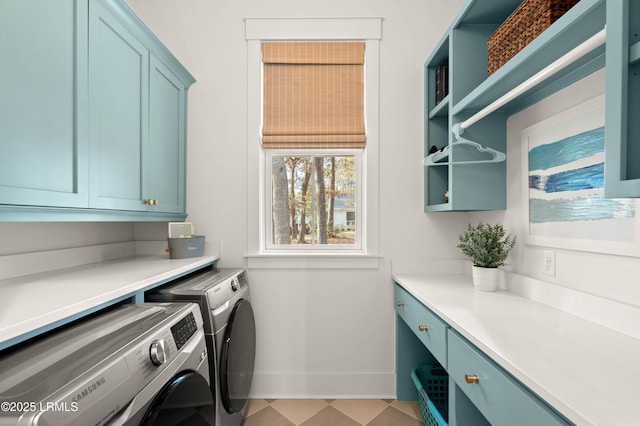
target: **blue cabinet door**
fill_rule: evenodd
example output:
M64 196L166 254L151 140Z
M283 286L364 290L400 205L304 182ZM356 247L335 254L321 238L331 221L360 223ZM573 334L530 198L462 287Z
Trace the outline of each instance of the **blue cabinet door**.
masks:
M86 124L87 104L86 76L87 62L87 0L1 0L0 5L0 147L0 204L41 206L86 207L88 202L87 167L87 128Z
M419 301L408 293L405 289L396 284L394 289L394 293L396 302L396 312L406 323L423 344L435 358L441 366L447 368L447 324L444 322Z
M500 426L520 425L525 426L564 426L568 424L534 395L497 366L481 352L454 331L449 330L448 343L448 372L452 381L469 399L486 418L491 425ZM463 418L457 415L459 424L475 424L475 418ZM480 419L480 424L484 424L484 419Z
M89 12L89 85L90 207L121 210L145 210L142 189L142 148L148 137L148 77L149 51L98 1L92 1Z
M635 118L640 111L640 4L636 1L620 0L606 2L607 35L606 52L606 135L605 196L610 197L640 197L640 128L640 121Z
M185 213L185 149L186 89L179 79L152 54L150 60L149 115L149 137L143 148L143 191L145 199L151 199L155 202L146 208L151 211Z

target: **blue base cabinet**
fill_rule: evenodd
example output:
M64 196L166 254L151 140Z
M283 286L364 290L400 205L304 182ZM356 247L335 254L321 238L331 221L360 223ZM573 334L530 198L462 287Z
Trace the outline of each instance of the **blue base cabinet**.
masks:
M400 286L395 286L396 313L402 318L409 328L422 343L434 356L439 364L446 368L447 364L447 325L428 309L418 301Z
M122 0L62 0L54 6L43 0L7 0L0 3L0 53L7 76L0 85L3 95L0 99L0 125L3 141L0 159L0 220L7 221L162 221L183 220L186 215L186 136L187 90L196 81Z
M457 333L450 329L448 336L449 372L451 380L483 415L493 425L549 426L558 425L567 425L567 423L554 413L534 395L511 377L476 348ZM461 420L459 424L472 424Z
M394 287L394 299L396 314L396 376L397 399L402 400L417 400L417 390L409 378L411 370L418 365L437 363L446 369L449 375L449 404L448 421L451 426L484 425L504 426L523 425L537 426L569 425L569 423L533 393L462 336L398 284Z
M448 422L449 426L491 426L491 424L474 404L456 383L452 377L449 377L449 415Z

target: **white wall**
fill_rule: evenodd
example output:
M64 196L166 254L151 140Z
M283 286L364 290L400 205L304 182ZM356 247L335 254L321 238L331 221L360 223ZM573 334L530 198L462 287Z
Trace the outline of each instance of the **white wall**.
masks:
M135 225L131 223L0 223L0 256L52 250L122 242L133 241Z
M188 213L200 233L221 242L221 266L244 266L247 247L247 88L247 63L243 19L274 17L383 17L383 36L380 46L381 61L380 166L380 268L373 270L249 270L249 277L258 330L258 348L253 395L277 397L393 396L395 392L395 350L391 260L403 258L444 258L459 257L455 248L458 233L467 223L467 214L423 214L422 136L423 94L422 65L462 4L462 0L439 2L416 0L370 0L313 2L296 0L177 1L173 0L127 0L131 6L197 79L189 93L188 154Z
M524 245L524 238L527 227L523 219L522 182L521 157L526 151L521 145L521 131L526 128L603 93L605 88L603 69L511 117L508 121L508 151L507 211L495 213L475 213L470 215L472 221L483 220L491 222L501 221L518 236L519 241L513 254L511 268L514 272L617 301L640 307L640 286L637 278L640 274L640 258L554 248L556 253L556 277L549 277L542 274L542 263L543 247Z

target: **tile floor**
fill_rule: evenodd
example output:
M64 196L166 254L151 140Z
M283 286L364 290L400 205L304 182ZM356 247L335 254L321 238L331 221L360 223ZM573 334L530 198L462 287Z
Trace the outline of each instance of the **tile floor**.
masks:
M392 400L385 400L307 399L269 399L265 400L250 400L245 418L242 425L247 426L423 426L417 402L407 402Z

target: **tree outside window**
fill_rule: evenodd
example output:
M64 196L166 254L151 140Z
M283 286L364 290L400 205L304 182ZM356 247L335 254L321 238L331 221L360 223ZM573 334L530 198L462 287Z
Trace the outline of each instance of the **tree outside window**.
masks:
M358 173L357 155L300 155L272 154L271 159L271 169L272 191L271 208L272 212L271 241L274 246L307 245L307 246L332 245L355 246L357 239L357 186Z

